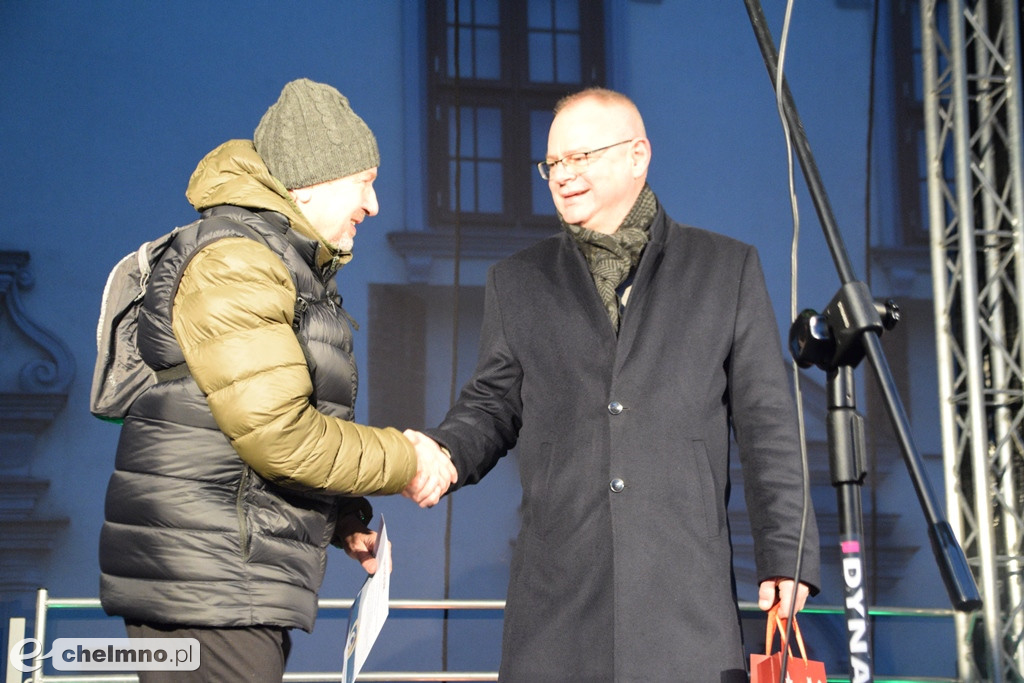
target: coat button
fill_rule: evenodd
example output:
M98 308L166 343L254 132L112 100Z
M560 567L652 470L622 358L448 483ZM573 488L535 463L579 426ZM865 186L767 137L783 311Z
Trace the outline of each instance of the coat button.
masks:
M610 483L610 488L612 492L618 493L623 491L625 487L624 481L620 478L614 478Z
M617 401L612 401L608 406L608 410L611 414L616 415L620 414L623 410L623 405Z

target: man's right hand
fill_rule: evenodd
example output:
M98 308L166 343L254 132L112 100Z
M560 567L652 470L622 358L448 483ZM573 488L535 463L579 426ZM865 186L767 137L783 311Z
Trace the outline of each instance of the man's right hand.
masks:
M403 433L413 444L416 450L418 465L417 473L403 491L402 495L410 499L421 507L426 508L436 505L449 488L458 478L457 472L451 460L434 440L418 431L407 429Z

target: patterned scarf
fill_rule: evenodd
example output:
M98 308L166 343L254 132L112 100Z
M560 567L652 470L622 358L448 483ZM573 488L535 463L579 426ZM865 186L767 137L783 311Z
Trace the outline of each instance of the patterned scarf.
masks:
M614 329L618 332L620 303L617 290L635 268L649 239L649 229L657 210L657 198L646 183L635 203L615 233L608 235L590 230L578 225L568 224L559 216L562 227L571 235L583 253L596 286Z

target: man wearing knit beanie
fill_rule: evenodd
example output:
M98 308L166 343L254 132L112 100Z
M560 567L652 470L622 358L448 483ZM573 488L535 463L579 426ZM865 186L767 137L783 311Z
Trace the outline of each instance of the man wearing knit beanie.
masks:
M299 79L286 84L277 101L265 113L255 131L253 144L273 177L281 182L304 215L327 243L343 252L351 252L357 224L367 216L377 215L378 205L372 183L376 177L380 159L376 139L368 126L352 109L347 98L331 86L306 79Z
M302 79L288 83L260 121L252 140L229 140L210 152L193 172L185 194L201 218L179 231L154 266L139 313L136 345L159 379L135 400L123 422L107 497L100 544L101 602L107 613L124 617L130 638L194 638L200 643L198 671L142 671L139 681L281 681L290 645L290 629L312 630L329 544L339 547L371 573L377 570L377 535L367 527L373 511L365 496L429 489L436 493L422 505L434 505L457 476L449 458L393 428L376 428L353 423L357 378L349 317L341 307L334 274L350 260L356 225L379 210L373 186L380 158L374 135L340 92L328 85Z

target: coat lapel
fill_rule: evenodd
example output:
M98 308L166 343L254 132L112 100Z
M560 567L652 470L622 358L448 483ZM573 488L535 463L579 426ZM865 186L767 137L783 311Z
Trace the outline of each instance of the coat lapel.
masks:
M651 226L651 239L644 251L633 281L633 285L628 302L621 318L617 345L615 371L617 374L624 364L638 336L649 321L646 310L649 302L651 289L662 260L666 227L665 214L661 206Z
M637 338L648 321L646 311L653 282L662 261L667 222L664 210L660 207L651 227L651 240L646 247L635 275L629 301L620 320L620 329L617 337L604 308L583 254L568 233L562 232L559 263L555 270L556 286L564 289L567 297L573 297L575 303L584 314L594 337L615 347L615 362L614 367L616 374L625 362Z

